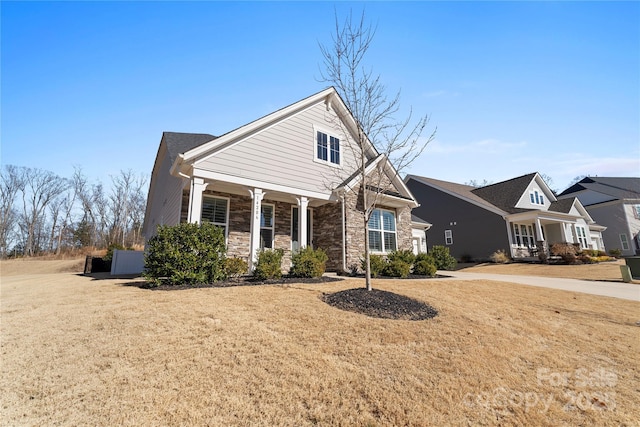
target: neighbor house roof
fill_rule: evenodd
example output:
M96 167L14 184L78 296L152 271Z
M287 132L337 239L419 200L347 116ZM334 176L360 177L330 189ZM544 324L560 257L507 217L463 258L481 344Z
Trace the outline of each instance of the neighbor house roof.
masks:
M630 177L587 177L567 189L560 194L561 196L578 192L585 190L589 190L610 196L616 199L636 199L640 198L640 178Z
M439 180L431 178L414 175L409 175L405 178L405 182L412 179L445 192L451 195L465 199L470 202L484 208L492 211L501 215L506 215L507 212L499 208L473 192L475 187L467 185L454 183L452 182Z
M478 196L504 211L510 213L516 213L529 210L527 209L514 208L537 174L531 173L522 176L471 190L472 193Z

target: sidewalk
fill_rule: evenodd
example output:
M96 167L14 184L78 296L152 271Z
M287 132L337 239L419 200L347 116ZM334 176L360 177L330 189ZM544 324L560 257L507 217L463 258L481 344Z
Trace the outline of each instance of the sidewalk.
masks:
M474 273L457 271L438 271L439 274L460 280L488 280L521 284L525 285L543 287L584 293L636 301L640 302L640 285L621 282L616 282L594 281L573 279L530 276L507 275L499 274Z

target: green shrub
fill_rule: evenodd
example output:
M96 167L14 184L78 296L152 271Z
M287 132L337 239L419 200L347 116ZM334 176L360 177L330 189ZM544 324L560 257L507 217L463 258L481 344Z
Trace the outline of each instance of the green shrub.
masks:
M102 259L105 261L112 261L113 255L114 250L125 250L125 247L121 245L116 243L113 243L108 246L106 254Z
M177 285L184 284L211 283L225 278L224 263L226 249L224 235L222 229L210 223L197 224L193 223L183 223L173 226L159 226L156 235L149 240L145 257L145 269L143 276L156 285L163 284Z
M411 269L411 265L399 259L395 259L386 263L383 274L390 277L395 277L406 278L409 274Z
M281 249L267 249L265 250L261 250L258 254L257 264L253 273L253 276L257 279L262 280L280 278L282 275L281 267L284 251Z
M620 249L614 248L616 249L611 249L609 250L609 254L610 256L618 258L621 257L622 253L621 249Z
M434 263L430 261L422 259L424 260L419 260L415 262L413 269L413 273L417 275L422 275L431 277L435 276L437 269Z
M435 262L437 269L442 270L452 270L456 268L457 262L455 258L449 254L449 248L444 246L436 246L438 245L432 247L431 251L429 253L433 258Z
M244 259L236 257L226 258L224 264L224 270L227 277L238 277L247 273L248 267L248 263Z
M435 265L435 260L432 256L427 253L422 252L417 255L416 255L414 263L416 263L416 264L421 261L426 261Z
M505 250L500 249L493 253L490 257L490 261L494 263L498 263L503 264L510 262L510 258L507 254Z
M386 265L386 260L382 255L378 255L370 254L370 261L371 277L377 277L383 273ZM366 259L363 257L361 260L361 267L363 271L366 271Z
M307 246L300 250L295 252L292 256L292 266L290 270L290 275L296 277L302 277L307 278L320 277L324 274L328 257L325 251L319 248L317 249Z
M416 255L410 250L396 250L387 254L387 261L390 262L397 261L395 260L401 261L411 266L415 261Z

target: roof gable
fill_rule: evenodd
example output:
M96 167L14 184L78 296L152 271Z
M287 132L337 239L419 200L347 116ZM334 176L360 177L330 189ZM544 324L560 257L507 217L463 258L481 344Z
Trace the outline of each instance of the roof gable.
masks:
M195 147L178 156L177 163L189 164L212 155L244 140L250 136L269 128L286 119L316 105L320 102L324 102L327 109L332 108L339 113L345 128L353 135L357 135L357 125L351 114L333 86L326 89L238 128L224 134L212 141ZM378 153L371 141L365 140L367 157L375 157Z
M586 191L594 192L603 195L593 201L606 201L626 199L640 199L640 178L630 177L586 177L561 193L560 196L566 196Z

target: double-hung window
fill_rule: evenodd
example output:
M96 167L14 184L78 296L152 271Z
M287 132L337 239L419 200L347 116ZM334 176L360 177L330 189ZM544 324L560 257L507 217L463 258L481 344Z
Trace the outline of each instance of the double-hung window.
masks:
M582 249L587 249L588 247L586 231L584 227L582 226L576 226L576 231L577 237Z
M228 199L224 198L204 196L202 203L202 209L201 220L204 222L210 222L217 226L222 227L225 237L227 236L228 220Z
M260 249L273 249L274 227L274 219L275 209L274 205L268 204L261 204L260 225Z
M628 239L627 235L623 233L619 235L622 248L622 250L626 251L630 248Z
M387 253L396 250L396 229L395 212L382 209L375 209L372 213L371 217L368 223L369 249L374 252L380 252Z
M445 230L445 244L448 245L452 245L453 243L453 241L452 230L448 229L449 230Z
M316 131L316 159L320 161L336 165L340 165L340 142L339 138L327 134L321 131Z

